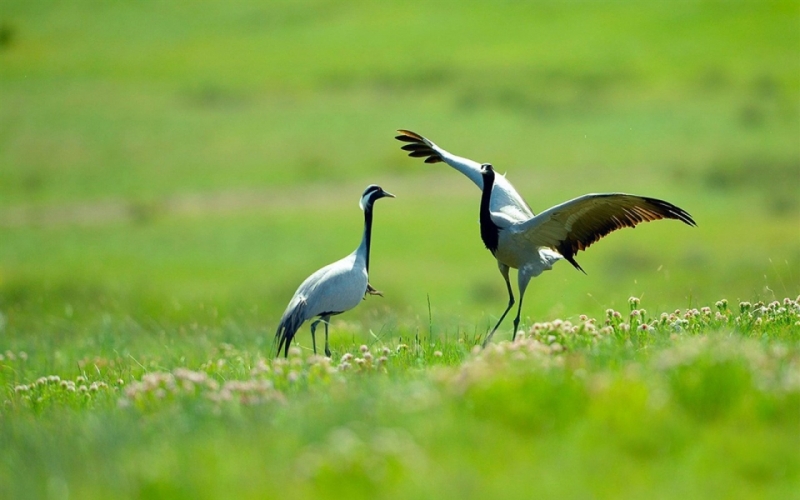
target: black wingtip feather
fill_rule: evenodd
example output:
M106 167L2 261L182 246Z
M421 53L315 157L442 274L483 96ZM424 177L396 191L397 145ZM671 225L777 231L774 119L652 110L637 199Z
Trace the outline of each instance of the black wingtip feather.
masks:
M697 223L689 213L677 206L673 204L663 200L652 198L644 197L642 198L652 204L657 206L661 209L664 216L672 219L679 220L690 226L696 227Z
M416 143L411 143L400 147L402 148L400 149L407 151L416 151L423 150L432 151L430 147L424 144Z
M409 143L401 146L401 149L407 152L409 157L418 158L425 158L424 162L430 164L436 163L445 161L440 155L422 136L410 131L401 129L396 132L401 135L394 136L397 140Z
M396 133L400 134L394 137L398 140L408 142L424 142L424 138L418 134L409 130L402 129L398 129Z

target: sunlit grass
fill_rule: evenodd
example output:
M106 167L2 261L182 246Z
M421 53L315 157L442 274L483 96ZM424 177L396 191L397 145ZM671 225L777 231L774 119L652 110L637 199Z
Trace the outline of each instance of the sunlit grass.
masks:
M194 347L189 336L171 347L153 347L135 357L123 351L92 357L93 346L74 347L69 356L83 359L74 367L53 362L51 353L0 352L0 379L3 383L0 432L5 451L0 466L2 494L16 498L38 498L56 487L85 498L132 498L144 495L324 498L346 494L388 497L445 495L456 481L470 498L495 490L520 499L533 493L633 498L646 494L700 498L713 491L731 497L790 495L800 479L797 426L800 409L800 307L795 299L762 303L718 301L714 306L668 312L649 312L633 297L624 311L608 310L603 317L535 323L514 342L502 341L481 350L473 339L434 340L427 336L350 345L339 343L331 360L293 346L288 359L271 357L270 352L217 341L219 332ZM538 481L522 484L512 480L524 469ZM621 486L617 481L627 474L640 477ZM175 349L196 355L185 358L170 354ZM252 474L261 478L252 482L236 480ZM552 473L562 481L545 480ZM284 485L277 493L273 480ZM119 334L130 335L120 323Z
M142 323L180 321L211 311L271 328L299 282L313 270L344 255L357 245L361 222L355 201L366 184L377 183L399 196L376 215L373 281L386 291L386 300L369 301L348 315L351 319L425 317L429 300L434 321L447 326L488 322L505 301L503 283L476 233L478 191L454 171L409 160L392 138L395 128L412 128L457 154L492 163L507 174L536 212L586 192L623 191L666 199L689 211L698 222L696 230L661 222L613 234L578 257L588 276L560 266L532 282L523 312L527 323L620 307L619 297L642 295L659 308L690 307L722 297L769 300L800 293L799 205L793 188L800 182L800 117L794 104L798 90L794 2L767 2L675 8L669 3L595 5L555 1L532 5L426 4L386 3L370 7L339 1L202 3L202 7L118 3L99 9L76 3L10 1L0 21L8 35L0 51L0 300L12 333L34 314L73 311L68 322L101 321L106 307Z

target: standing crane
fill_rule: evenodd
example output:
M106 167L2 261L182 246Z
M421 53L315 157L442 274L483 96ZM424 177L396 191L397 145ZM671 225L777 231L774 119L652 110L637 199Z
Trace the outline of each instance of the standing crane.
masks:
M505 281L509 298L508 306L482 344L487 345L515 302L509 278L509 268L518 269L519 302L512 340L516 337L524 295L530 279L551 268L559 260L567 260L577 269L585 273L573 256L612 231L626 227L635 227L638 223L662 219L677 219L691 226L697 225L689 213L668 202L657 199L621 193L588 194L560 204L536 215L504 176L497 175L490 164L482 164L450 154L422 136L406 130L399 130L396 139L409 143L401 147L413 157L424 157L426 163L444 162L463 173L481 189L480 220L481 239L497 260L498 267Z
M376 200L385 197L395 197L376 185L369 185L363 193L359 204L365 217L363 236L360 245L349 255L318 270L304 280L295 293L282 316L274 340L278 343L277 356L282 352L287 358L289 347L297 331L304 322L314 317L318 317L311 325L311 333L313 350L316 355L315 330L320 321L325 325L325 355L331 357L328 339L328 329L330 317L354 309L367 294L382 295L369 284L368 279L373 213L373 206Z

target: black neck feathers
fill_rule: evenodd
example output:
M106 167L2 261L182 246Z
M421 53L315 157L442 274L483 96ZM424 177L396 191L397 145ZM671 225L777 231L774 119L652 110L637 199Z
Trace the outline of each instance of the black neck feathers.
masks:
M495 173L490 164L484 164L481 168L481 172L483 179L483 185L480 208L480 225L481 237L484 244L493 254L496 252L499 242L499 227L491 220L490 208L491 194L495 178Z
M373 215L372 212L372 201L369 201L364 208L364 214L365 218L364 229L365 258L365 266L367 273L369 272L370 250Z
M395 197L392 194L385 191L377 185L370 185L365 190L360 201L360 205L364 212L365 221L363 238L359 253L363 250L364 254L366 271L369 272L369 265L371 238L373 215L373 204L379 199L385 197Z

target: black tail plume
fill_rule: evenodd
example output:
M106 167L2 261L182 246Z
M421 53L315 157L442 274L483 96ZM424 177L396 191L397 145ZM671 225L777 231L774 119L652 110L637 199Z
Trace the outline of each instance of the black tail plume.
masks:
M277 329L274 342L273 344L277 343L276 357L280 356L282 349L284 357L288 357L288 351L291 343L297 331L305 320L304 315L304 311L306 307L306 302L302 299L292 308L287 310L284 314Z

